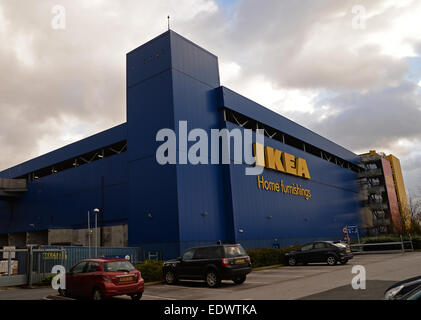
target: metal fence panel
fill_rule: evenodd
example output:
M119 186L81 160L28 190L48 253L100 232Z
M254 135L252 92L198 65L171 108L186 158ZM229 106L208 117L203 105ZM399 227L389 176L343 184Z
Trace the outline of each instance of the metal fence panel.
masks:
M99 257L117 257L126 258L134 264L136 264L142 261L141 249L136 247L100 247L96 248L69 246L44 246L41 248L17 249L8 249L7 252L0 249L0 286L11 286L37 283L47 276L51 275L52 268L56 265L62 265L68 270L79 261L90 258Z
M0 249L0 286L10 286L23 285L27 283L27 272L28 254L27 249L17 249L9 247L10 248Z
M135 264L142 260L141 257L141 252L140 248L134 247L97 247L97 255L95 255L95 248L71 246L46 246L41 249L52 250L64 250L62 254L57 253L55 254L50 253L42 255L39 264L47 266L44 268L50 268L50 273L53 266L57 264L63 265L68 270L79 261L90 258L99 257L119 257L124 258L129 255L129 261Z

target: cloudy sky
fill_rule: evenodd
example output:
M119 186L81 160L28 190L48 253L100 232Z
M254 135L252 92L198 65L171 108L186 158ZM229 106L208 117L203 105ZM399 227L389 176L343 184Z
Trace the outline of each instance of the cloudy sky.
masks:
M166 30L166 15L171 14L171 28L219 56L222 84L348 148L358 154L373 149L394 154L401 159L408 189L415 192L421 181L421 0L340 0L171 0L165 1L127 0L42 0L0 0L0 144L2 151L0 170L11 166L126 121L125 116L125 53Z

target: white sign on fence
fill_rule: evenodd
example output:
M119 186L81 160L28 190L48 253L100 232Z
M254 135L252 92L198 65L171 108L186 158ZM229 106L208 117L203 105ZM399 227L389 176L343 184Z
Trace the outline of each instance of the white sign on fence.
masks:
M16 247L12 246L4 246L3 249L3 259L9 259L9 255L9 253L11 257L10 257L11 259L15 259L15 254Z

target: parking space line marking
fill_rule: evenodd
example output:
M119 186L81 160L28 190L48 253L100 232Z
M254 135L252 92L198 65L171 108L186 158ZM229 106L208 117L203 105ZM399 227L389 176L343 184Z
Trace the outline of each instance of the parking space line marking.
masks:
M144 297L148 297L160 299L167 300L177 300L174 298L162 297L150 295L148 294L143 294Z

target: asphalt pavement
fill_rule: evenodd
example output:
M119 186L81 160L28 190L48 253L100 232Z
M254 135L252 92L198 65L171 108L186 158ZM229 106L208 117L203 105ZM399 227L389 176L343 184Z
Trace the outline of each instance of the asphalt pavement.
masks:
M326 300L375 300L382 299L384 290L395 282L421 275L421 252L408 253L364 255L356 256L346 265L327 266L326 264L310 264L305 266L283 267L252 272L247 278L246 282L241 285L236 285L231 281L223 281L221 288L208 289L203 281L182 281L173 286L161 284L146 286L142 300L257 300L261 299L272 300L317 299ZM55 290L48 288L23 289L19 288L0 288L0 300L38 300L51 294L56 294ZM367 280L365 290L354 290L351 285L352 279L357 275L352 269L356 265L365 267ZM118 297L117 299L129 299L129 297Z

